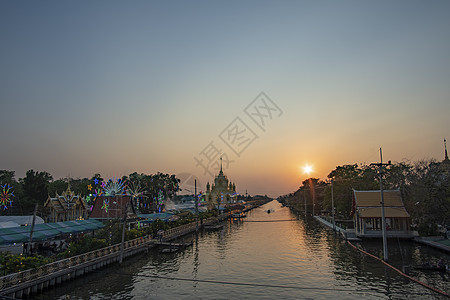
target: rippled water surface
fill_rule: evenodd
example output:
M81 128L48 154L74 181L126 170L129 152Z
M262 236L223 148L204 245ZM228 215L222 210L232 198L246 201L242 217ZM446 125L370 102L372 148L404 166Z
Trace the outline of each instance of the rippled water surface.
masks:
M215 232L202 232L197 236L186 236L185 241L192 240L194 244L180 253L162 254L155 250L147 255L139 255L124 261L122 266L113 266L72 281L36 296L41 299L359 299L446 299L437 294L399 275L379 262L356 251L315 220L299 218L288 209L274 201L248 212L248 217L242 221L234 220L226 222L223 230ZM389 240L390 262L401 269L403 264L413 265L428 260L434 261L441 257L449 259L445 254L410 242ZM411 275L449 293L449 274L438 273L423 273L415 271ZM377 240L360 244L369 252L379 255L382 242ZM270 215L265 211L272 209Z

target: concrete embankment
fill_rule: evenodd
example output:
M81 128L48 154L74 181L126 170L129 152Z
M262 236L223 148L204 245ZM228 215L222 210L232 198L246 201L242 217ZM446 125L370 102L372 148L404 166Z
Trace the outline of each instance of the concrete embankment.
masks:
M61 284L66 281L76 278L114 263L117 263L126 258L143 252L148 252L149 249L154 247L157 241L150 236L146 236L125 242L121 252L121 243L86 253L66 259L61 260L33 269L7 275L0 278L0 296L14 298L19 298L28 297L45 289ZM161 241L172 241L184 235L194 232L200 228L195 222L167 230L163 233ZM224 214L216 218L205 219L202 225L211 224L225 219L229 216Z
M121 255L125 258L147 250L153 246L153 242L149 235L133 240L125 242L123 252L121 252L120 244L114 245L80 255L50 263L37 268L7 275L0 278L0 296L5 296L13 298L21 298L38 292L46 288L52 287L68 280L82 276L85 274L119 261Z
M342 228L335 224L334 225L330 222L323 218L319 216L314 216L315 219L331 229L340 234L341 237L345 239L351 241L358 241L362 240L358 238L355 234L353 230L346 229ZM291 210L298 214L302 214L303 212L294 207L291 206L286 203L282 203Z
M84 275L88 273L121 261L121 260L139 253L147 252L159 242L169 242L200 229L205 225L210 225L229 218L231 214L222 214L217 217L209 218L198 224L195 222L166 230L158 240L154 239L150 236L146 236L124 242L123 251L120 244L114 245L69 258L61 260L33 269L7 275L0 278L0 298L19 298L28 297L41 291L61 284L67 281ZM254 206L250 209L257 207L258 206Z
M447 253L450 253L450 243L448 239L445 239L441 237L415 237L414 240L415 242L427 245L428 246L441 250Z

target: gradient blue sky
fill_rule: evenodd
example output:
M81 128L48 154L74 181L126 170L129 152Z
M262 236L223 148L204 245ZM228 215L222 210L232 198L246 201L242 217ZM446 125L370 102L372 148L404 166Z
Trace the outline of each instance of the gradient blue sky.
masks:
M279 195L294 191L306 177L301 168L308 163L315 167L311 176L323 178L338 165L379 161L378 148L383 147L384 159L393 161L443 158L443 137L450 138L450 1L0 1L0 93L2 138L0 169L16 170L16 177L23 177L27 169L46 171L56 177L89 177L98 172L105 177L117 177L134 172L191 173L198 176L203 185L212 180L196 164L194 159L211 141L228 153L232 162L225 171L241 193ZM240 117L259 137L238 157L231 152L218 136L235 117ZM265 131L260 130L244 113L244 109L263 90L284 113L269 122Z

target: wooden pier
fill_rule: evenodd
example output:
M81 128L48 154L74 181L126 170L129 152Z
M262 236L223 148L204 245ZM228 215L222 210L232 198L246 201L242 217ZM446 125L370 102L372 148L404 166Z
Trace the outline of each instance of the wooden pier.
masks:
M361 241L361 239L356 236L353 230L344 229L336 225L334 226L334 230L340 234L343 238L349 241ZM333 229L333 224L324 219L319 216L314 216L314 218L326 226L332 229Z

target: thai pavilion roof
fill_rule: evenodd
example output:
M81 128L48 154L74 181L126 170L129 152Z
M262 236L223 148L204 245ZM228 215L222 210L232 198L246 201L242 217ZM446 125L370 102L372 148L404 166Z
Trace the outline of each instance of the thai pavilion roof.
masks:
M359 217L364 218L381 218L381 194L380 190L362 191L353 190L353 203L354 209L358 211ZM402 200L400 190L384 190L383 193L385 212L385 217L390 218L407 218L411 217L405 208Z

